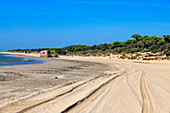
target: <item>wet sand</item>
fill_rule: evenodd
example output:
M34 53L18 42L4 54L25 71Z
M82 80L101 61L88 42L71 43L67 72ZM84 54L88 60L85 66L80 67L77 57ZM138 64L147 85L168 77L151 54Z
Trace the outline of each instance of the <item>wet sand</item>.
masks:
M0 67L0 72L11 72L21 73L25 75L24 77L18 79L0 82L0 90L3 97L5 95L9 96L4 103L2 100L0 105L6 105L4 104L11 101L10 97L13 93L12 91L15 89L18 96L18 101L12 104L8 104L0 109L0 112L5 113L16 113L14 112L23 113L25 112L30 113L64 113L68 112L73 113L170 113L170 61L131 61L114 59L110 59L107 57L64 57L64 56L57 59L48 59L45 64L32 65L22 66L4 67ZM28 98L22 100L21 97L25 98L25 96L22 97L22 93L27 94L24 92L29 92L30 94ZM58 69L58 64L53 62L61 62ZM17 88L21 88L21 91L18 91ZM80 75L76 73L81 73ZM37 94L37 92L41 92ZM60 70L58 73L59 68ZM35 93L34 95L31 94Z

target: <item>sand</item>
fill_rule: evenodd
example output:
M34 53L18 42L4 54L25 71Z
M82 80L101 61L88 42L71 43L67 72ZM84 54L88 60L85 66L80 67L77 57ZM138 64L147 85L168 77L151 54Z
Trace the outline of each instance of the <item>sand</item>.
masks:
M63 56L58 59L40 59L47 62L44 64L30 65L22 66L0 67L0 73L9 72L16 72L15 77L18 73L25 75L20 77L13 80L4 81L0 82L0 103L1 106L0 111L2 113L16 113L14 112L23 113L25 112L30 113L59 113L63 112L76 113L170 113L170 61L130 61L126 60L110 59L107 57L67 57ZM8 76L12 75L14 73L8 73ZM8 98L4 100L5 96ZM13 103L11 105L12 99Z

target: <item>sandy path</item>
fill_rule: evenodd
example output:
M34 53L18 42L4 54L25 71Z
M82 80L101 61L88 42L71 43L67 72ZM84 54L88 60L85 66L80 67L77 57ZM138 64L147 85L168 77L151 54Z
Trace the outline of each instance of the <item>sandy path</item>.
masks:
M164 63L152 62L148 65L144 64L134 64L130 62L120 62L124 68L125 66L126 68L127 74L123 75L121 80L118 80L109 86L100 96L96 98L96 94L92 99L87 100L71 110L70 111L70 112L75 113L104 113L102 112L109 113L113 113L111 112L120 113L151 113L169 113L170 109L170 100L169 83L167 80L170 76L170 64L168 63ZM158 73L163 72L164 69L164 75L162 74L159 75L155 73ZM160 76L160 75L167 79L160 79L159 80ZM162 67L159 66L162 65Z
M23 102L13 105L6 109L7 111L11 111L11 113L15 110L15 112L22 113L26 112L29 113L63 113L67 112L74 113L169 113L170 111L170 61L163 61L159 62L155 61L148 62L140 61L132 61L120 60L104 58L84 57L86 58L80 57L63 57L60 59L75 60L79 60L84 61L101 63L108 64L110 67L109 71L105 72L104 76L93 77L59 89L38 96L27 100Z
M91 104L86 105L87 101L74 108L69 112L78 113L104 113L102 112L109 113L113 113L111 112L120 113L151 113L169 113L170 109L170 99L169 84L167 81L167 77L169 80L170 74L170 70L168 70L170 65L169 63L155 63L147 65L146 66L142 64L133 64L129 62L128 63L124 62L122 62L123 66L125 66L128 71L128 73L120 80L114 83L101 95L96 100L92 99L86 100ZM161 77L155 73L158 73L163 72L164 69L164 75L160 74L166 77L166 79L157 79ZM159 67L159 65L161 65L164 67ZM127 87L129 86L130 89ZM132 92L129 91L131 90ZM95 99L95 94L94 97Z

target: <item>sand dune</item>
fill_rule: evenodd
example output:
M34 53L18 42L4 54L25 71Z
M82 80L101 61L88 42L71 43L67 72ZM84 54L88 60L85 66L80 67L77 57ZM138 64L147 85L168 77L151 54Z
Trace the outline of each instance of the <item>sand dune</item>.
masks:
M25 100L5 107L1 112L5 112L32 113L63 113L67 112L72 113L169 113L170 111L170 62L168 61L131 61L112 59L100 57L61 57L60 59L83 61L93 62L105 64L109 65L103 74L101 75L89 77L85 79L66 86L48 92Z

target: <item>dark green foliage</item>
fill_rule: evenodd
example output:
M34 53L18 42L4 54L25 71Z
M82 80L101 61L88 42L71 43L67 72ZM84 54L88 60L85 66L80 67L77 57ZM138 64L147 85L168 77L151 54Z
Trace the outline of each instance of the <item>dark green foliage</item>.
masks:
M125 43L126 45L131 44L135 42L134 40L127 40Z
M70 46L65 47L62 49L69 51L67 52L72 52L85 51L89 49L90 47L91 46L81 45L72 45Z
M170 35L163 35L165 42L170 43Z
M137 39L135 40L138 41L142 36L138 34L135 34L130 37Z
M128 53L141 52L139 51L146 52L154 52L152 53L159 52L163 52L167 55L170 56L170 35L164 35L163 38L155 36L146 36L148 35L143 36L136 34L133 35L131 37L135 39L133 40L128 40L124 42L122 42L116 41L112 43L114 44L102 44L90 46L82 45L72 45L62 48L51 48L33 49L22 49L12 50L10 51L25 52L39 52L43 50L52 50L56 51L59 55L72 54L80 54L97 53L106 53L110 52L115 53L119 53L124 52Z

